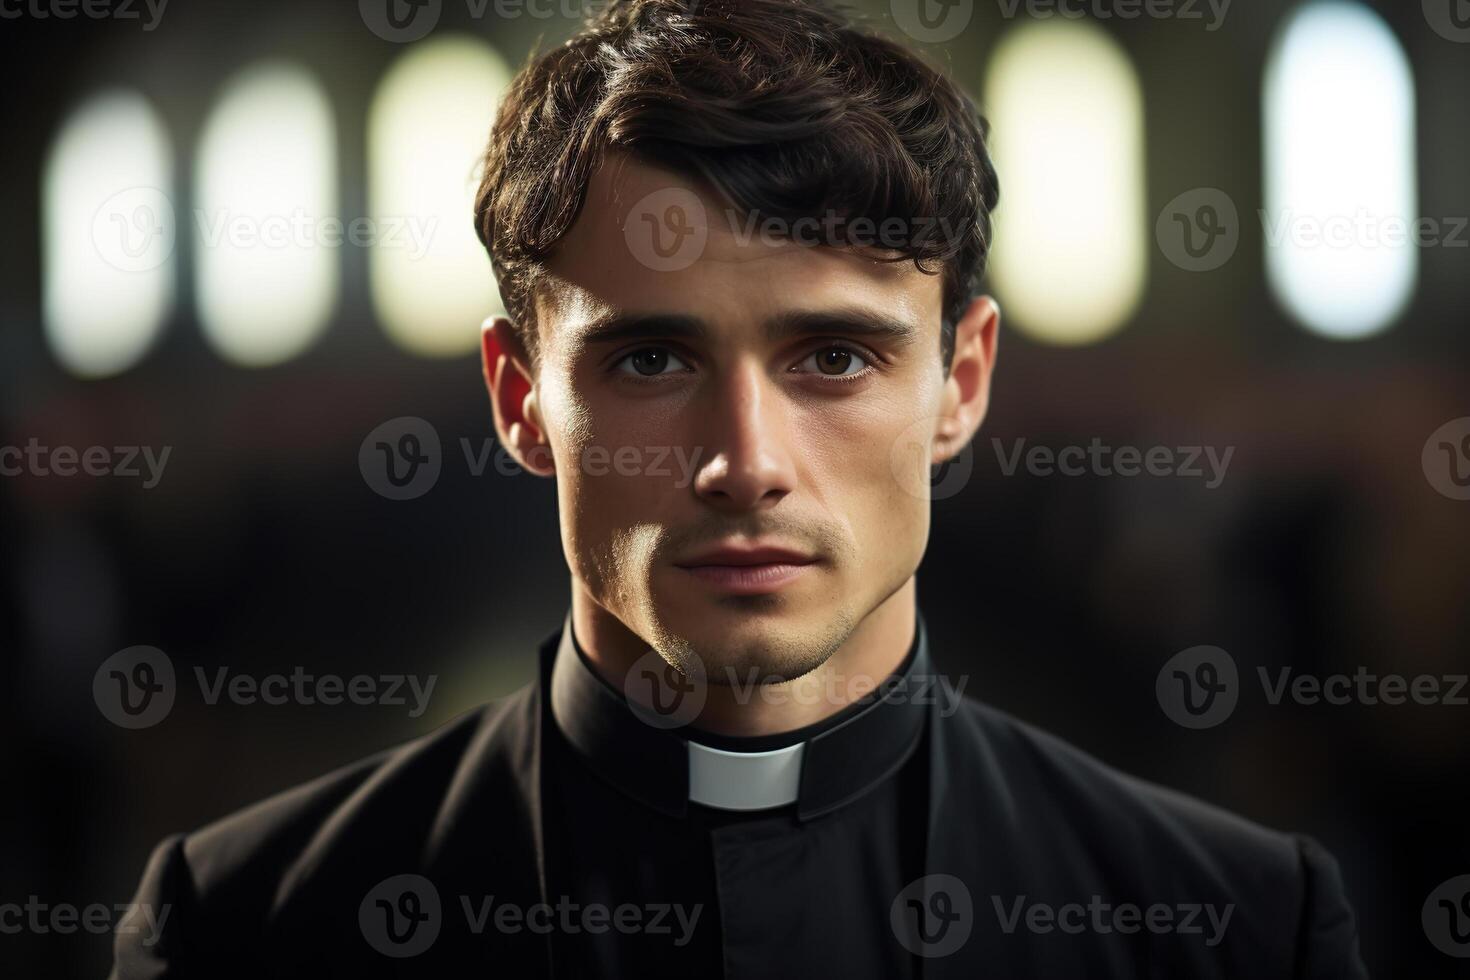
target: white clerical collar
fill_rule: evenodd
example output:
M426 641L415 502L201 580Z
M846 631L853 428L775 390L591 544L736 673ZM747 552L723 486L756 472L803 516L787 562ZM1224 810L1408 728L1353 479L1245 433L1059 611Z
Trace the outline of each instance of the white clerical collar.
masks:
M556 727L599 775L635 798L670 815L684 816L689 802L727 811L760 811L796 804L798 817L804 820L844 805L895 771L916 747L930 699L914 696L914 687L943 682L930 673L922 617L917 617L913 643L901 669L881 687L882 695L804 730L766 739L725 739L690 729L677 714L662 718L633 703L598 675L576 643L568 613L549 667L549 708ZM752 743L760 750L743 750Z
M752 752L725 751L690 740L687 744L689 781L688 799L692 802L724 810L749 811L784 806L798 801L801 769L806 743L802 742L768 751Z

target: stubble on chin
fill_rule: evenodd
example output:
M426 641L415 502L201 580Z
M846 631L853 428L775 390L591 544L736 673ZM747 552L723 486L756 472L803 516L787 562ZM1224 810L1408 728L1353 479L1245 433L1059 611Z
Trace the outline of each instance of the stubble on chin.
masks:
M845 612L819 622L809 622L796 629L747 638L725 637L702 638L662 630L654 646L666 660L687 675L691 669L702 672L705 681L713 687L732 687L758 683L776 683L795 680L819 668L837 652L852 634L856 625Z

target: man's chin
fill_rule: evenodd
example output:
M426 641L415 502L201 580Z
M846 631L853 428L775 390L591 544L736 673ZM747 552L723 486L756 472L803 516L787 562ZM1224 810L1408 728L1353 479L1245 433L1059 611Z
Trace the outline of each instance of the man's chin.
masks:
M728 599L692 601L684 596L674 607L660 606L659 624L662 641L680 662L693 655L703 669L706 681L713 685L745 684L755 680L763 682L775 679L787 680L802 676L824 663L840 643L839 633L844 632L837 623L828 622L830 615L817 616L806 604L768 597L766 602L751 602L752 596L739 603Z

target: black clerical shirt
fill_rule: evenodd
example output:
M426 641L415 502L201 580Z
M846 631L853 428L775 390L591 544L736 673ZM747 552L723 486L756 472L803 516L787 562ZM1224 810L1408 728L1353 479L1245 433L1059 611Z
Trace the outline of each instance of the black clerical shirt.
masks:
M890 905L907 883L923 875L927 791L922 746L926 707L915 694L930 663L921 623L900 669L873 695L806 729L764 738L722 738L685 729L665 731L641 721L619 693L594 674L567 623L556 657L553 703L556 736L547 743L548 890L572 907L624 908L624 928L568 933L553 952L558 976L621 978L677 975L705 978L767 978L778 962L783 976L904 978L916 975L912 955L899 942L889 922ZM728 751L761 752L805 742L801 796L792 804L756 811L723 810L687 801L685 738Z
M884 978L1087 980L1365 980L1355 921L1336 861L1309 836L1275 832L1198 800L1131 777L945 683L930 686L922 620L909 659L892 680L919 679L898 695L842 712L775 759L801 759L798 779L786 765L773 793L742 774L773 769L688 748L689 732L639 720L623 698L578 661L565 628L541 645L535 681L438 729L159 844L147 865L133 907L116 931L115 980L261 980L650 977ZM717 803L790 801L774 810L725 813L690 801ZM770 749L769 742L716 747Z

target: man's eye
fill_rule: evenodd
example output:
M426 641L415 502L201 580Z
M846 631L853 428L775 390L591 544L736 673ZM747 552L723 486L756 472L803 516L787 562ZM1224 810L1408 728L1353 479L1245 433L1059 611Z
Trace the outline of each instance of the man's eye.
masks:
M850 377L862 373L869 365L868 360L860 353L852 348L839 345L833 345L819 349L807 357L799 366L802 371L819 374L829 377Z
M686 364L666 348L650 347L635 351L621 359L616 366L620 373L641 377L651 377L688 369Z

